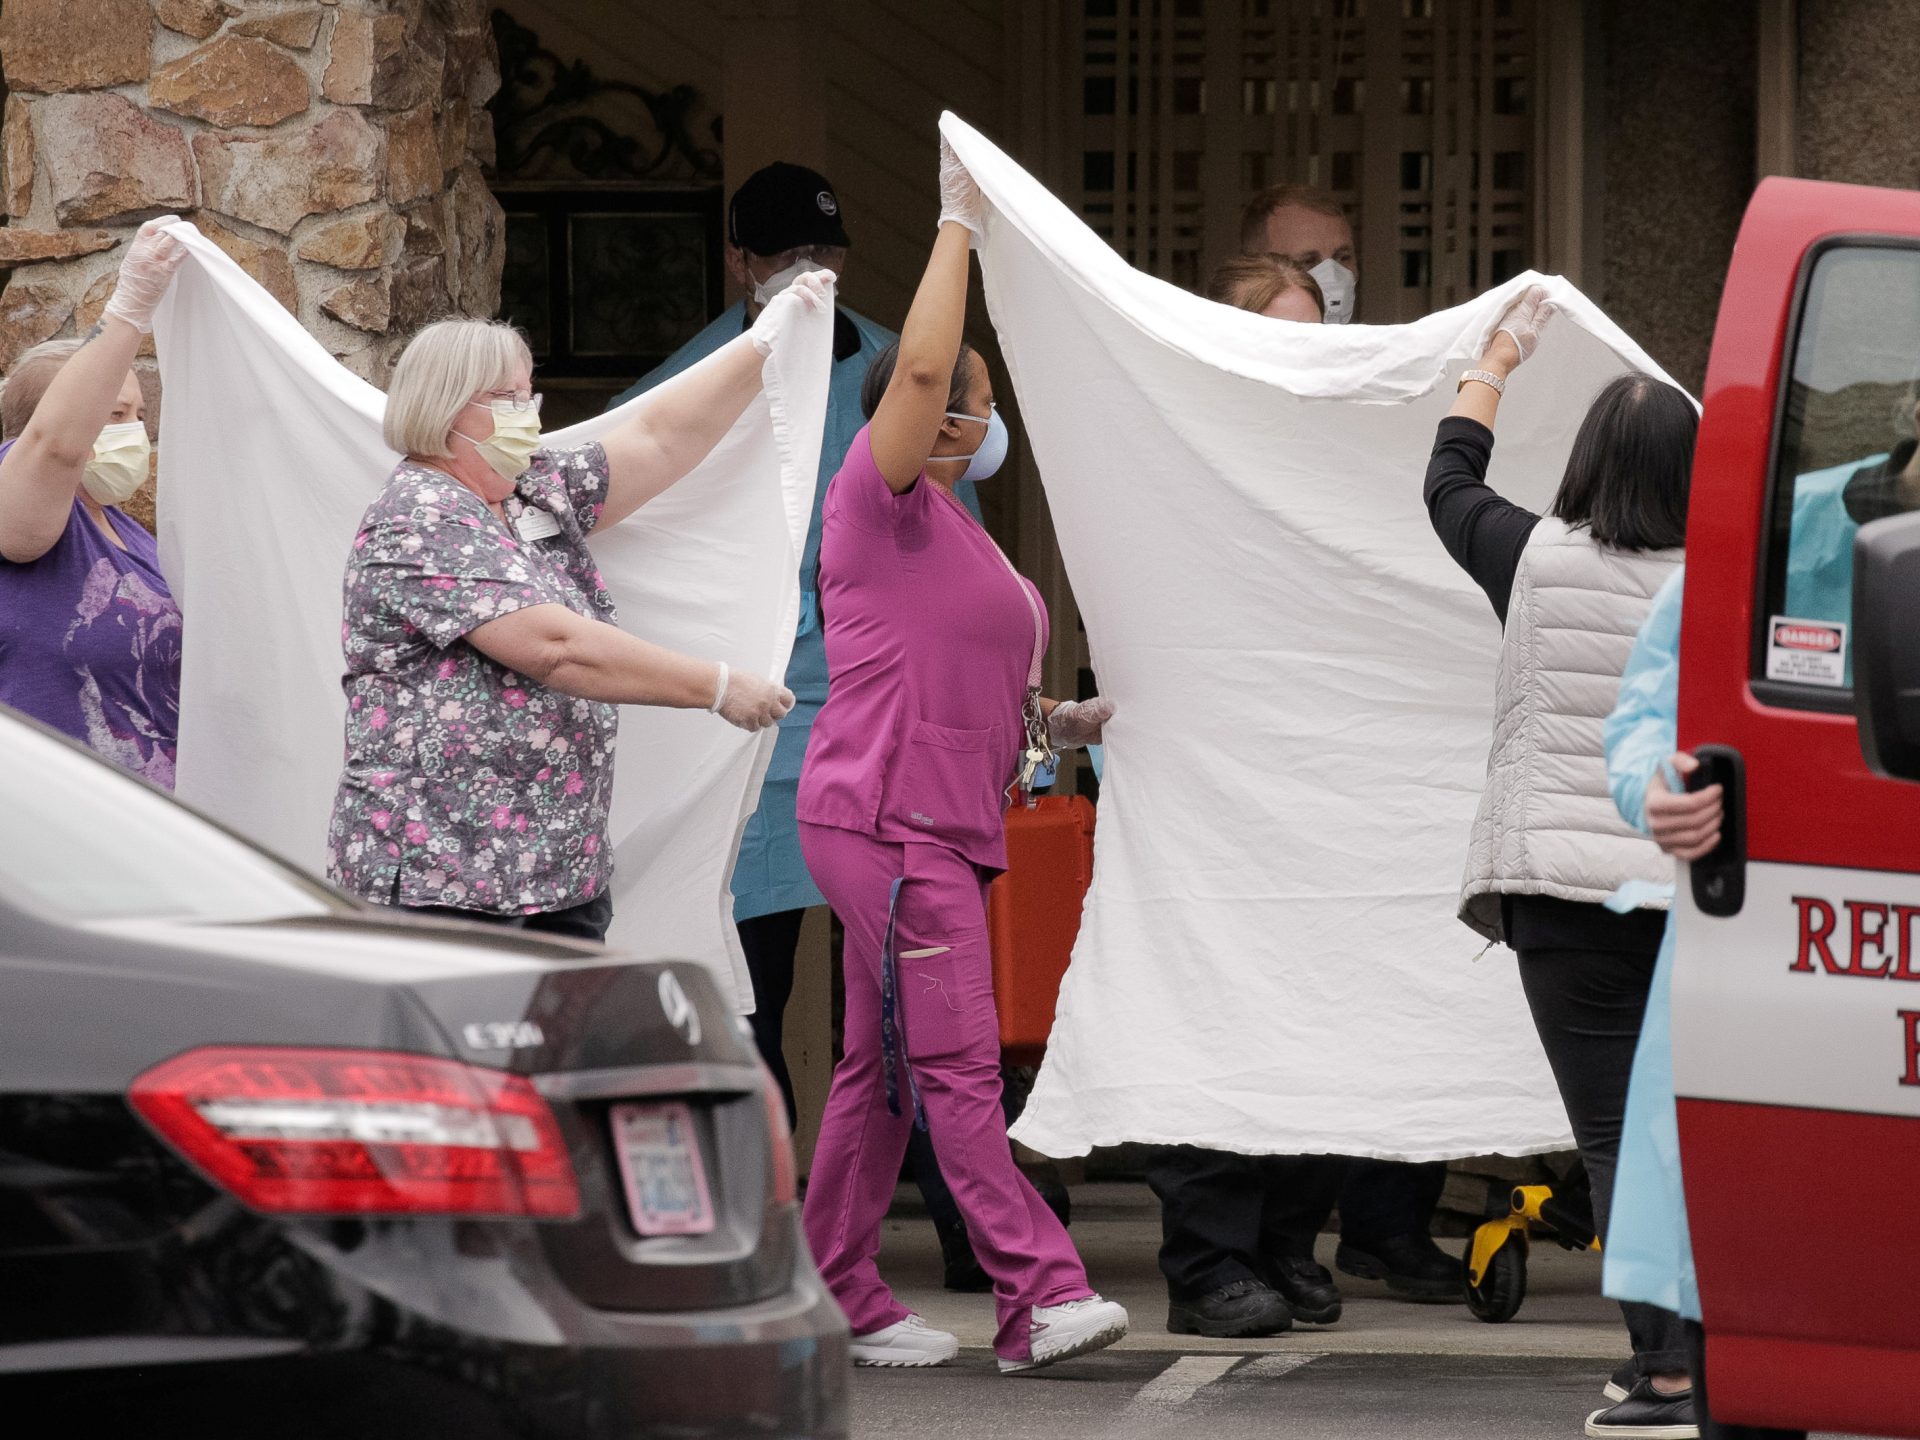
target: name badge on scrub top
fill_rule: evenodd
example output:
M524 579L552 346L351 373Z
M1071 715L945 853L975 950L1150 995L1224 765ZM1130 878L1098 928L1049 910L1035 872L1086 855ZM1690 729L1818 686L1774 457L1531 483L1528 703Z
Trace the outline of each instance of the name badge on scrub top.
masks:
M556 519L549 513L536 507L529 506L514 520L514 528L521 541L530 542L546 539L560 534L560 527Z

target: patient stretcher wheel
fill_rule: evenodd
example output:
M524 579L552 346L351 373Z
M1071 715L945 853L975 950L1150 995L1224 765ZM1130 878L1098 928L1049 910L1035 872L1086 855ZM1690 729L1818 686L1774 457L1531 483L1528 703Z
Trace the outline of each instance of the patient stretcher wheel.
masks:
M1488 1323L1502 1323L1513 1318L1525 1299L1529 1242L1523 1231L1515 1230L1490 1258L1481 1285L1473 1284L1471 1261L1474 1245L1470 1239L1463 1261L1463 1279L1469 1311L1478 1319Z

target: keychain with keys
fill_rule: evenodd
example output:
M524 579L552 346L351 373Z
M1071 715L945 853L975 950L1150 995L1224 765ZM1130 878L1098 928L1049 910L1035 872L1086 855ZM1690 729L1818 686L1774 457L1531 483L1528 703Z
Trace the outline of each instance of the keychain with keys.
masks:
M1035 686L1029 688L1023 710L1027 740L1016 782L1023 794L1028 808L1034 808L1038 801L1034 793L1037 788L1051 786L1057 778L1058 756L1051 744L1039 705L1039 688Z
M1034 790L1053 785L1057 777L1058 757L1038 747L1029 747L1024 753L1018 779L1019 786L1026 794L1028 807L1032 808L1035 803Z

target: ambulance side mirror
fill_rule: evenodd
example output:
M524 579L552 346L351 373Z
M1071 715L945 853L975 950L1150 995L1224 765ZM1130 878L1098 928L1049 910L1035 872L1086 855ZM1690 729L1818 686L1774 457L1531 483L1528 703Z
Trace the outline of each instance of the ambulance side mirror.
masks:
M1920 512L1880 519L1862 526L1855 537L1853 574L1854 700L1861 750L1871 770L1890 778L1920 781Z

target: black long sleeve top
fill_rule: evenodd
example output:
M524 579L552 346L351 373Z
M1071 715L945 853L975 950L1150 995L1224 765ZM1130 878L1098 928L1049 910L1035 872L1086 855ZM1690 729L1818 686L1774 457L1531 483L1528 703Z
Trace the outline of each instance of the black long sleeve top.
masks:
M1450 416L1440 421L1424 484L1424 497L1434 529L1450 555L1485 592L1503 626L1522 553L1541 517L1491 490L1485 479L1493 448L1494 432L1476 420ZM1596 904L1536 895L1504 896L1503 925L1507 942L1527 960L1608 951L1653 956L1660 945L1666 918L1663 912L1642 910L1619 916Z
M1424 497L1434 529L1448 552L1487 595L1503 626L1521 554L1541 517L1493 491L1485 482L1494 443L1493 431L1476 420L1451 415L1440 422L1424 483Z

